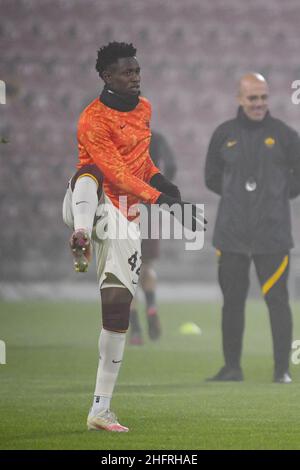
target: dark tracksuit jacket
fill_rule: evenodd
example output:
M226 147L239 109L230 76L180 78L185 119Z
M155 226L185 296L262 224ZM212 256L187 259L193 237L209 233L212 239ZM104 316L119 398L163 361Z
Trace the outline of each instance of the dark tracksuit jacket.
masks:
M205 180L208 188L221 196L213 238L213 245L222 251L249 254L260 254L286 252L294 246L291 233L290 199L300 195L300 138L296 132L279 119L274 118L268 113L262 122L251 121L239 107L237 117L222 124L216 129L210 142L206 161L205 174ZM247 182L256 185L256 190L248 191L244 188Z

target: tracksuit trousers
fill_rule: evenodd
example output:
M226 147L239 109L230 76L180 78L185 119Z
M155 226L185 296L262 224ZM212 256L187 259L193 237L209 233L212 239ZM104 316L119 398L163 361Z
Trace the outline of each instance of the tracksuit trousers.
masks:
M226 366L236 368L240 367L245 319L245 307L249 284L249 273L251 261L253 260L264 298L268 308L273 342L274 366L275 373L280 374L288 370L292 338L292 315L289 303L287 284L289 268L289 253L263 254L249 256L244 254L223 252L219 254L219 262L218 277L224 300L222 312L222 324L223 352Z

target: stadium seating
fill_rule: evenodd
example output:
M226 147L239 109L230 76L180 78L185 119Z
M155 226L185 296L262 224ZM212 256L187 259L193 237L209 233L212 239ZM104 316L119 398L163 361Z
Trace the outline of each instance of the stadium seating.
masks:
M76 124L80 111L102 88L94 68L97 47L111 40L122 40L133 42L138 48L138 55L142 68L142 92L151 99L153 107L153 125L166 135L176 154L178 166L177 181L184 197L206 204L209 221L214 220L217 198L205 189L203 178L203 166L210 134L219 123L236 113L235 95L237 79L246 71L258 71L266 75L271 85L271 108L274 113L300 131L299 120L299 108L291 103L291 82L300 78L298 37L300 6L298 0L289 1L273 0L242 2L238 0L217 1L145 0L84 0L1 0L1 16L5 18L0 27L2 77L11 88L6 105L1 107L1 132L9 134L11 142L0 147L1 155L0 187L2 216L6 222L2 231L2 239L5 249L1 260L0 279L62 279L68 277L71 264L67 247L68 232L61 221L61 204L67 180L73 172L76 161ZM171 279L182 276L187 280L196 277L207 277L209 270L210 237L212 233L212 223L206 235L205 253L190 254L178 249L178 242L163 242L160 266L161 277ZM294 206L295 238L300 242L300 204ZM173 259L182 264L182 272L172 269Z

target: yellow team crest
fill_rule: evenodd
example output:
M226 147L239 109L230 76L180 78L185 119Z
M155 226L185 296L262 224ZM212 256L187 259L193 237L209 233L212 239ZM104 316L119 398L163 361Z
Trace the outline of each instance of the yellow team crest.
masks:
M273 147L275 143L275 140L271 137L269 137L265 139L264 142L267 147Z
M230 140L232 141L228 141L226 145L228 149L229 148L230 148L236 145L237 141L235 140Z

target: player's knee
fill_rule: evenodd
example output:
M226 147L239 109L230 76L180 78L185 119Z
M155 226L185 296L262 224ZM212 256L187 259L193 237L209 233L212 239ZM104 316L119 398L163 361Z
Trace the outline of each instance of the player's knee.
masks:
M130 303L128 304L112 304L114 305L107 304L102 306L102 318L103 328L112 331L127 331L129 325Z
M115 331L127 331L129 325L130 307L132 299L132 295L127 289L121 288L106 288L101 290L102 304L102 318L103 328L108 330Z
M96 165L92 164L87 164L89 165L85 165L78 170L72 178L71 181L71 188L72 192L73 192L76 182L80 177L85 176L90 176L97 184L98 188L97 192L99 200L102 194L103 176L103 175L99 168Z

